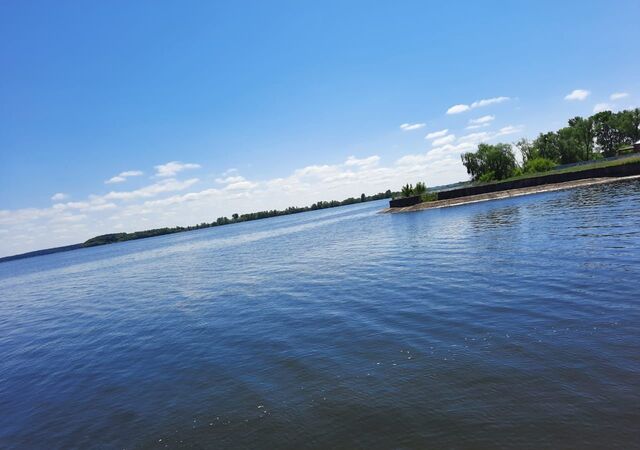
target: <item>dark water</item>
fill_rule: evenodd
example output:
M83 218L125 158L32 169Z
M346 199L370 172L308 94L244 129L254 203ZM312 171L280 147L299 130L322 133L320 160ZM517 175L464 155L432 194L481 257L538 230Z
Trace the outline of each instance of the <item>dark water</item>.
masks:
M59 254L0 264L0 447L5 448L490 448L640 448L640 182L627 182L410 214L376 215L383 201Z

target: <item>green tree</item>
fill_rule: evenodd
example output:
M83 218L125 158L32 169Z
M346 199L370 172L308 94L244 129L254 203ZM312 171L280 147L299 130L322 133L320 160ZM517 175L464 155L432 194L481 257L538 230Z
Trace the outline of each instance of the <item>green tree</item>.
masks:
M626 144L632 144L640 140L640 107L635 109L622 111L616 114L616 124L623 135L623 138Z
M571 127L566 127L561 129L556 133L557 137L557 143L560 156L560 164L567 164L582 161L584 153L581 149L581 145L577 130Z
M366 195L363 193L362 192L360 199L361 202L365 202L366 200Z
M592 117L586 119L578 116L569 120L569 126L574 132L575 139L580 147L583 160L590 160L593 154L595 134Z
M547 133L541 133L534 141L533 145L535 148L536 156L559 162L561 158L560 142L557 134L553 132L549 132Z
M619 127L621 125L619 120L620 116L615 115L610 111L602 111L592 116L595 131L596 141L602 152L603 156L608 157L616 155L619 148L621 146L625 143L625 136Z
M407 184L401 188L401 193L403 197L408 197L412 195L413 193L413 187L411 184Z
M534 159L538 157L537 149L528 139L522 138L515 143L516 149L517 147L523 159L523 164L526 164L528 160Z
M413 194L416 195L422 195L426 193L427 192L427 188L425 183L423 182L417 182L414 188L413 189Z
M514 154L511 145L501 143L493 145L483 143L479 145L477 151L464 153L461 157L463 163L474 181L484 181L501 180L513 176L518 168Z

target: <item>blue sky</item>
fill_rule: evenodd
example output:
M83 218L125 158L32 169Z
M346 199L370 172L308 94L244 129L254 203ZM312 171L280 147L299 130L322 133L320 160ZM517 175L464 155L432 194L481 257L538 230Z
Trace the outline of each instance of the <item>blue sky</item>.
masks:
M0 2L0 255L78 242L97 234L210 221L221 215L332 199L399 188L403 183L424 180L431 186L467 178L458 155L483 141L510 141L560 127L572 116L591 114L595 109L636 107L640 99L640 62L636 30L640 15L638 1L598 2L451 2L258 2ZM454 105L468 105L469 110L446 114Z

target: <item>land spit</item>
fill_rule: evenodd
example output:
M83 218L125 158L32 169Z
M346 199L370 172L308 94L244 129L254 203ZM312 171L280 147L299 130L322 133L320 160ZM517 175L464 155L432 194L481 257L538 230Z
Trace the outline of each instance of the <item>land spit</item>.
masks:
M412 212L435 208L442 208L486 201L502 199L520 196L574 188L629 180L640 179L640 175L634 175L623 177L609 177L593 178L563 182L520 188L454 198L450 199L425 202L406 207L386 208L381 211L383 213L393 213Z

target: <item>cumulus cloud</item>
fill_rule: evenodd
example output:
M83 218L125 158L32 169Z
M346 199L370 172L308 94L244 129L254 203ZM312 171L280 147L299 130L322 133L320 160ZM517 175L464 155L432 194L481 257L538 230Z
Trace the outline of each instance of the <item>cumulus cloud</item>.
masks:
M191 163L182 163L178 161L172 161L165 164L155 166L156 172L156 176L161 177L172 177L181 172L185 170L193 169L197 169L201 167L199 164Z
M380 156L374 155L366 158L359 159L353 156L349 156L345 162L345 166L352 166L367 167L377 165L380 160Z
M457 104L452 106L447 110L446 114L456 114L464 112L470 110L470 106L465 104Z
M439 138L444 136L447 135L449 130L447 129L441 129L443 130L436 131L429 133L425 136L425 139L429 140Z
M226 177L234 173L237 173L238 171L238 169L236 168L231 168L222 173L222 177Z
M143 175L143 172L138 170L131 170L129 171L125 171L105 181L105 184L112 184L125 182L127 178L132 177L139 176Z
M455 135L451 134L433 140L432 145L438 147L436 146L440 146L454 142L456 138Z
M87 211L97 211L116 207L116 205L112 203L108 203L99 197L95 196L97 197L92 197L89 201L73 202L61 203L57 203L52 206L52 209L56 211L76 210Z
M604 103L598 103L594 106L593 111L593 113L596 113L613 109L613 105L606 103L602 102Z
M220 184L228 184L240 182L245 180L246 179L242 176L227 176L229 177L220 178L216 178L216 182Z
M400 125L400 128L404 131L411 131L419 129L425 127L426 123L404 123Z
M565 100L572 101L582 101L586 99L590 94L590 91L582 89L576 89L564 97Z
M487 124L495 120L495 116L491 115L487 115L474 119L470 119L469 122L470 125Z
M475 109L475 108L487 106L489 105L502 103L507 101L511 99L510 98L505 96L499 96L501 97L496 97L487 99L483 99L478 101L473 102L471 105L471 109Z
M55 193L51 198L52 201L61 201L66 199L70 196L69 195L64 193L58 192L60 193Z
M227 185L224 189L228 191L250 190L258 186L258 183L255 183L247 180L243 180L241 181L233 182Z
M618 92L610 95L610 100L614 101L617 100L625 98L629 96L629 94L625 92Z
M132 200L140 198L151 197L156 196L163 193L179 191L186 189L195 184L200 180L198 178L194 178L182 181L171 178L131 191L112 191L100 198L107 200Z
M496 133L495 133L494 137L496 137L517 133L522 132L525 128L521 125L515 126L511 125L498 129L500 130Z
M447 110L446 114L450 115L457 114L481 107L489 106L489 105L502 103L510 100L511 97L501 96L499 97L484 99L475 101L469 105L467 104L458 104L451 107Z

